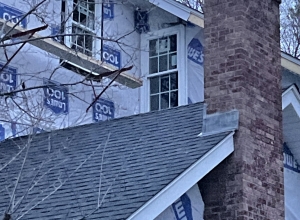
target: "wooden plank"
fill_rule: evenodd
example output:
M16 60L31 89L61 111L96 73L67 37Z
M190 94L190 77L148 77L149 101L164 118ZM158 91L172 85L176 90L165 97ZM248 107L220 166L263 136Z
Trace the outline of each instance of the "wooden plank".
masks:
M44 36L38 34L34 34L31 39L28 43L39 48L56 56L62 59L75 64L81 67L99 75L104 72L117 70L115 67L100 60L97 60L80 52L76 52L73 50L49 38L45 38L39 39ZM132 75L126 72L125 72L120 74L120 76L116 80L116 82L120 83L128 87L132 88L136 88L142 86L142 81L136 78ZM10 34L14 34L26 31L26 30L18 26ZM7 22L4 31L6 32L12 28L14 24L10 22ZM6 21L0 18L0 29Z

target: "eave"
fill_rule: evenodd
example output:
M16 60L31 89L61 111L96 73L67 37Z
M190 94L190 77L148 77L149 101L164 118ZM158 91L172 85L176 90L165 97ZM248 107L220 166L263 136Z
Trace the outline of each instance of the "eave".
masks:
M204 28L204 15L201 13L182 4L173 0L149 0L149 2L170 13L180 18L185 21L188 21L200 27Z
M300 95L295 85L291 85L287 90L282 93L282 110L283 110L290 105L292 105L298 116L300 119Z
M300 60L297 59L287 54L282 52L281 55L281 66L291 71L300 75Z
M295 158L298 162L300 159L300 151L299 144L300 138L298 133L300 126L300 95L298 89L294 84L287 89L283 92L282 97L282 103L283 129L283 133L284 141Z
M201 179L234 151L234 145L233 138L234 132L231 132L220 142L191 166L175 179L167 186L146 203L130 216L127 220L153 220L180 197L180 196L186 192Z
M55 41L50 38L46 38L38 34L34 34L28 43L41 49L58 57L63 60L73 63L77 66L81 67L92 72L92 74L97 75L101 75L101 74L109 71L113 71L117 70L115 67L100 60L97 60L87 55L73 50ZM136 88L142 86L142 81L136 78L127 72L123 72L116 80L116 82L120 83L128 87L132 88ZM10 22L6 22L4 19L0 19L0 29L5 23L4 33L5 33L13 28L14 24ZM9 34L15 34L24 32L27 30L18 26Z

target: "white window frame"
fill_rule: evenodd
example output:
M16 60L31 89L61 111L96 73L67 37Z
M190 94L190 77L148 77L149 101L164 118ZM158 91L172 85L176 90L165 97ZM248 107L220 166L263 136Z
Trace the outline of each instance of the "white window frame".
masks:
M155 39L176 34L177 36L177 60L178 82L178 106L187 104L187 85L186 62L187 61L186 54L186 49L185 28L183 25L177 25L175 26L156 31L147 33L145 34L141 34L141 74L143 78L143 85L141 89L140 105L141 113L148 112L150 111L150 82L149 78L156 76L163 75L163 73L149 74L149 41ZM172 73L170 70L168 72Z
M96 19L102 18L101 17L101 4L99 4L95 3L95 11L94 18L95 20L94 25L94 29L92 29L86 26L81 24L74 21L72 16L68 16L73 10L73 0L65 0L66 6L65 4L66 9L66 13L65 18L69 18L65 24L65 28L64 33L68 34L72 34L72 28L74 23L77 27L78 27L84 30L92 33L96 35L97 35L100 30L96 23ZM99 58L100 57L99 53L101 44L98 39L93 38L92 53L91 57L95 57ZM65 36L64 41L65 45L70 48L72 47L72 36ZM97 48L99 49L97 52L96 49Z

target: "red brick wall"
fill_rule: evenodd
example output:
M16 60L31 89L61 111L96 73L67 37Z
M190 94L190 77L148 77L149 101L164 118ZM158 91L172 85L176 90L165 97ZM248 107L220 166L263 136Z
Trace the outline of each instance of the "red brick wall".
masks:
M208 105L208 113L227 111L233 109L238 109L240 113L240 120L239 129L235 135L235 152L210 173L199 183L202 192L205 205L205 219L264 219L277 220L284 219L282 135L281 86L279 30L279 0L205 0L205 26L204 30L205 40L205 101Z

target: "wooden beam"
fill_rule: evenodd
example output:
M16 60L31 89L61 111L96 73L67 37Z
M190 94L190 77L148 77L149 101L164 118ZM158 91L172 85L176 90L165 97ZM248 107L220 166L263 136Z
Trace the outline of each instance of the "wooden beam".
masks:
M100 60L97 60L80 52L76 52L73 50L49 38L40 39L42 36L38 34L34 34L28 43L39 48L56 56L62 59L88 70L92 71L92 72L100 75L105 72L109 71L113 71L117 70L115 67ZM132 88L136 88L142 86L142 81L127 72L125 72L120 74L120 75L116 80L116 82L120 83L128 87ZM27 30L17 26L10 34L15 34L24 32ZM12 28L14 24L10 22L7 22L4 29L5 32ZM0 29L4 25L6 21L4 19L0 19Z

